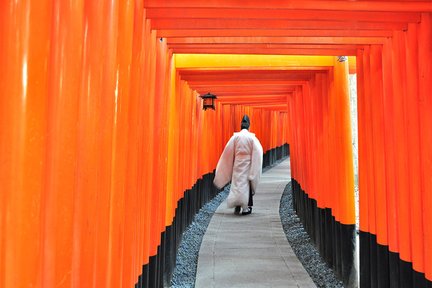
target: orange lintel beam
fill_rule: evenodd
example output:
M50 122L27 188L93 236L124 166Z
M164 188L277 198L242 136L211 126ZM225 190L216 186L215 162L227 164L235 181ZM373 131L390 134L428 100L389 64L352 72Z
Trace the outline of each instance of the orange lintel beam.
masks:
M270 54L275 55L308 55L321 56L319 55L338 56L342 55L351 56L356 56L357 49L308 49L290 48L282 49L284 48L272 49L271 50L264 48L251 48L245 47L243 48L176 48L172 49L173 53L182 54L241 54L266 55Z
M198 7L229 8L257 8L264 9L273 7L281 9L307 9L316 10L357 11L385 11L416 12L421 11L428 12L432 12L432 2L428 0L424 1L363 1L315 0L305 0L301 1L295 0L269 0L265 1L259 0L250 0L246 1L236 0L227 0L223 1L219 0L208 0L204 1L188 0L164 0L163 2L159 0L148 0L144 2L146 7Z
M253 94L261 94L267 92L289 91L292 90L294 85L290 86L281 86L277 87L277 86L272 87L266 86L268 87L263 87L259 83L251 85L245 86L226 86L220 87L222 86L206 85L196 85L192 83L188 83L191 87L192 88L196 90L207 90L210 86L212 90L216 91L225 92L229 91L233 92L240 91L255 91L257 92Z
M197 53L206 54L204 51L210 51L207 54L229 54L229 50L234 52L231 54L278 54L277 51L281 54L294 55L356 55L357 49L362 49L365 45L347 45L321 44L317 45L309 44L306 45L302 44L261 44L257 43L257 44L181 44L173 44L169 45L170 49L175 53L194 54L199 54Z
M259 85L265 87L269 87L278 85L279 86L287 86L289 87L294 84L290 81L286 80L282 80L276 79L278 80L267 79L263 81L257 77L257 80L253 81L249 80L248 81L242 80L236 80L238 79L219 81L212 81L210 84L207 80L200 82L201 81L197 81L193 84L195 88L196 87L205 87L210 85L213 87L229 87L234 85L237 86L252 86ZM298 81L296 83L297 85L301 85ZM188 81L188 83L192 83L190 82Z
M236 95L237 96L250 95L259 96L272 94L281 95L285 95L292 92L294 91L292 89L276 90L270 90L264 91L264 90L256 92L252 89L241 91L243 90L232 91L228 89L224 91L223 91L216 89L195 89L199 94L204 94L210 91L216 95L221 96L225 95L226 96L232 96ZM191 88L194 89L193 87Z
M312 43L308 44L288 43L170 43L169 47L173 49L194 48L237 48L244 48L251 47L255 48L276 49L357 49L362 47L364 45L358 46L361 44L318 44ZM274 37L256 37L259 38L265 38L270 39ZM237 37L240 38L251 38L249 37ZM198 37L201 38L209 38L207 37ZM292 38L299 38L297 37L289 37Z
M217 91L219 94L224 93L240 93L246 91L251 95L256 95L281 94L281 95L287 92L293 92L295 85L287 87L287 86L282 87L278 88L272 88L268 89L260 87L259 84L247 87L243 87L243 89L235 87L236 86L224 87L223 88L219 87L210 85L204 86L197 86L189 83L189 85L192 89L196 90L201 93L205 93L211 91Z
M251 66L244 65L240 66L236 63L232 66L214 66L210 65L206 67L203 64L199 66L190 66L185 67L181 66L176 69L183 75L202 75L204 72L208 75L219 75L229 73L237 73L241 72L243 76L244 75L249 75L250 74L255 75L259 73L267 72L272 74L283 75L288 74L289 76L293 70L297 73L307 74L320 72L324 73L328 71L334 65L328 65L328 66L324 64L320 66L304 65L298 65L284 66L276 65L272 66L254 65L252 62ZM202 57L207 57L210 55L205 55ZM266 55L269 56L274 56L272 55Z
M276 89L270 90L264 88L260 88L259 84L254 84L256 85L250 86L252 91L254 89L255 93L251 93L250 95L265 95L269 94L270 91L272 95L279 94L283 95L284 94L288 91L289 92L293 92L296 88L296 87L300 85L285 86L281 89L277 90ZM221 88L216 86L210 85L195 85L192 83L187 82L192 89L202 92L206 90L218 91L219 93L232 92L238 92L245 91L240 89L235 90L229 88L234 88L232 87L234 86Z
M250 105L248 105L248 106L256 108L271 110L286 110L288 107L288 105L286 104L252 104Z
M313 37L319 36L320 37L338 36L340 37L344 36L355 37L391 37L393 34L392 30L330 30L316 29L318 30L302 29L291 30L285 29L184 29L180 30L157 30L157 37L168 38L191 37L253 37L257 36L264 37L272 37L289 36L294 37L298 36Z
M229 101L236 100L240 98L242 99L246 99L249 101L257 102L258 101L265 101L269 102L278 101L286 101L287 99L287 95L291 94L289 93L285 93L287 94L279 95L272 95L258 96L254 95L236 96L220 96L220 98L218 94L218 101Z
M376 37L305 37L299 36L301 37L199 37L177 38L168 38L167 41L169 45L174 44L254 44L267 43L278 44L276 43L285 44L383 44L386 38Z
M273 111L284 112L288 112L288 106L284 107L272 107L268 108L264 107L260 108L261 107L253 107L251 108L258 109L259 109L267 111Z
M270 85L266 83L260 83L258 80L257 82L246 85L241 84L237 85L213 85L203 84L202 82L198 84L194 84L192 85L196 88L202 87L206 87L210 86L215 88L213 89L218 89L222 91L226 90L235 91L242 91L246 89L248 90L255 89L258 91L266 91L283 90L291 88L293 85L286 82L282 85L277 84L275 85Z
M240 97L246 95L252 97L265 97L269 95L276 96L285 96L290 93L294 92L294 89L292 88L281 91L261 91L257 92L245 91L230 91L228 90L224 91L214 90L210 85L207 89L201 88L203 89L196 89L192 88L201 94L204 93L211 91L219 97L231 96ZM294 86L292 87L296 87L298 86Z
M249 102L246 100L241 100L241 99L237 101L221 101L221 104L236 105L245 105L257 107L286 107L288 103L284 102L275 103L271 102L265 102L257 103Z
M222 104L231 105L239 105L248 106L256 108L265 108L271 110L284 110L288 108L287 104L276 104L268 105L265 103L257 103L259 104L250 103L244 102L246 103L240 102L225 102Z
M281 87L267 88L263 88L259 86L239 87L234 86L221 88L220 87L207 86L209 87L198 87L191 85L190 84L191 88L192 88L200 92L204 92L210 87L212 91L217 91L220 93L233 93L237 92L242 93L246 93L256 95L278 93L282 93L293 90L292 87Z
M285 99L278 100L266 99L250 99L247 97L232 97L228 98L223 98L216 100L222 103L229 103L227 102L234 103L240 103L259 104L279 104L279 105L288 103L287 102L286 100L286 96Z
M237 97L228 99L222 98L217 100L222 103L233 102L231 103L237 102L255 104L271 104L269 103L276 104L285 104L287 103L286 98L281 100L275 100L269 99L271 100L263 99L262 100L256 99L258 100L252 99L253 100L246 98L248 97Z
M212 87L208 87L207 89L194 89L193 87L191 88L195 90L200 94L204 94L211 91L214 94L218 97L228 97L232 96L239 97L247 96L256 97L261 97L269 95L280 96L285 96L288 94L292 93L293 91L292 89L281 91L264 91L256 92L251 90L245 91L232 91L228 90L224 91L220 91L216 89L212 89Z
M146 14L149 19L168 18L183 18L230 19L279 19L302 20L315 20L354 21L389 22L420 22L420 13L410 12L388 12L366 11L328 11L292 9L282 9L226 8L148 8Z
M305 29L314 30L318 29L345 30L402 30L407 29L407 24L398 22L368 22L346 21L332 21L316 20L312 21L304 20L276 19L204 19L200 18L194 19L177 19L153 19L151 22L152 28L157 30L162 29L178 30L189 29L195 29L198 27L202 29L279 29Z
M247 73L254 73L257 71L267 72L268 71L279 71L276 73L281 73L282 71L297 70L309 70L314 69L311 67L323 67L317 70L327 69L334 66L334 57L324 56L309 56L287 55L282 56L272 55L263 56L245 55L241 56L231 55L198 55L190 54L188 55L175 55L175 67L186 69L208 67L214 67L217 68L213 70L230 68L234 70L238 70L240 69L247 70ZM305 69L301 67L307 67Z
M253 80L258 79L256 75L253 74L241 75L242 71L241 72L212 75L207 75L203 76L197 75L182 75L181 78L187 81L210 81L214 80L215 81L230 80L231 77L238 77L238 79L249 80ZM263 74L261 79L273 79L271 78L285 80L302 81L309 80L315 73L302 73L303 71L298 72L289 74L282 74L270 73L267 75ZM230 72L232 71L227 71ZM265 73L267 72L262 72Z

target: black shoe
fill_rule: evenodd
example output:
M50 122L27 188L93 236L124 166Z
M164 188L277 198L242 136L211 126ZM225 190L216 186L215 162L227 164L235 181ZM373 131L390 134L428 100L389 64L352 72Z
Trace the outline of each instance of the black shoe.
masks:
M239 215L240 213L241 206L240 208L240 206L236 206L234 212L235 215Z
M250 207L249 206L248 211L246 211L242 212L242 215L248 215L252 213L252 207Z

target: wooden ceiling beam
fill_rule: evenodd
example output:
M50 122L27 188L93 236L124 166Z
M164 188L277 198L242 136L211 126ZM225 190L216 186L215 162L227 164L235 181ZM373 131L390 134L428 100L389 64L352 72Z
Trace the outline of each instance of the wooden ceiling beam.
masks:
M269 98L255 99L251 99L246 96L248 95L246 95L239 97L240 96L234 97L227 97L229 96L219 98L216 100L222 103L233 102L238 102L236 103L243 102L241 103L260 104L287 104L287 96L283 99L273 99Z
M276 80L275 81L271 80L266 80L262 81L261 79L258 79L254 81L239 81L235 80L231 81L214 81L194 82L188 81L189 83L193 83L194 87L206 87L211 85L211 86L219 88L238 86L242 87L243 86L253 86L258 85L262 86L266 88L279 87L288 87L292 86L292 82L290 81ZM295 83L301 83L300 81L296 81Z
M257 79L257 75L247 77L247 76L242 75L241 76L239 72L238 74L232 74L213 76L199 77L201 76L190 77L186 77L182 76L181 79L189 82L196 81L213 81L211 80L218 81L229 80L233 78L231 77L235 77L238 79L249 80L253 79ZM260 75L263 80L272 78L275 79L287 80L306 81L310 80L313 75L299 75L295 72L292 72L292 75L282 75L284 76L276 75L265 75L265 72L261 75Z
M287 93L284 97L284 99L274 99L266 97L262 97L261 99L249 99L251 98L247 95L237 96L232 96L228 95L223 97L218 96L217 101L225 103L226 102L245 101L252 101L249 103L263 103L261 102L268 103L283 103L285 104L288 100L289 96L290 96L294 93L293 92Z
M252 86L227 86L223 87L211 85L205 86L201 86L199 87L193 84L190 84L191 88L198 90L208 90L209 87L211 87L211 90L216 90L220 92L220 93L231 92L256 92L253 94L257 95L269 93L285 93L286 91L290 91L295 87L299 85L292 84L294 85L289 85L269 87L263 87L258 84L256 84ZM206 93L210 91L205 92Z
M243 105L259 109L271 110L275 111L276 110L287 111L288 109L288 105L286 104L256 104L247 105L249 104L245 104Z
M231 101L227 101L229 102L224 102L221 104L232 105L242 105L257 108L265 108L273 110L287 110L288 106L287 104L281 103L274 103L269 104L264 102L262 103L253 103L243 102Z
M240 101L244 102L247 101L250 103L263 103L261 102L271 103L275 102L282 103L287 101L288 94L286 94L284 98L279 98L277 99L268 97L264 97L260 99L252 99L248 98L248 96L246 93L241 95L237 94L228 94L222 95L214 94L218 96L217 101L221 102L225 102L229 101L232 102L236 101ZM291 93L293 92L288 92Z
M250 95L240 96L241 97L245 97L251 101L262 101L263 99L269 101L286 101L287 99L287 95L292 92L288 92L290 93L283 94L279 94L273 95L274 94L260 95L256 95L252 94ZM239 96L229 95L221 96L216 95L218 96L218 99L222 99L227 101L231 100L235 100L239 98Z
M355 37L391 37L394 31L388 30L327 30L319 29L315 30L303 29L290 30L286 29L243 29L239 30L231 29L185 29L181 30L157 30L156 33L158 38L173 38L196 37L253 37L257 36L262 37L295 37L299 36L310 37L333 37L337 36L342 37L342 36Z
M283 44L311 44L309 45L330 44L354 45L363 44L384 44L386 40L385 38L375 37L306 37L301 36L297 37L199 37L177 38L171 38L167 39L168 45L195 44L193 45L206 44L216 45L219 44L258 44L260 45L268 43L272 45Z
M341 55L350 56L356 56L358 49L363 49L365 45L332 44L270 44L262 44L258 43L250 44L243 44L238 44L170 44L169 47L174 53L185 54L261 54L290 55L328 55L337 56Z
M267 89L259 88L259 86L249 87L248 88L244 87L233 89L236 87L231 87L231 89L219 89L211 86L198 88L192 85L190 87L195 90L201 94L204 93L211 92L217 96L240 96L245 94L258 96L263 94L270 95L283 95L294 90L293 88L275 89Z
M337 43L339 44L331 43L322 43L318 44L310 43L168 43L169 47L173 49L194 48L248 48L246 47L254 48L277 49L353 49L355 50L364 45L369 45L367 44L351 44ZM312 39L307 40L312 42ZM297 38L297 40L303 40Z
M213 19L199 18L190 19L172 18L162 18L160 19L151 19L151 26L153 30L173 30L196 29L232 29L236 30L243 29L291 29L314 30L399 30L403 30L407 29L407 23L395 22L383 22L375 21L361 22L353 20L345 21L323 20L301 20L279 19Z
M245 55L245 54L256 55L314 55L318 56L322 55L333 56L338 56L342 55L349 56L356 56L358 50L354 49L312 49L297 49L295 48L279 49L253 48L243 48L178 48L172 49L173 53L184 54L188 54L192 53L197 54L232 54Z
M412 1L406 0L402 1L351 1L329 0L268 0L264 1L260 0L208 0L204 1L188 0L146 0L143 6L150 8L186 7L191 8L246 8L265 9L271 7L282 9L318 10L325 11L373 11L408 12L432 12L432 1Z
M236 91L255 91L258 93L262 93L268 91L272 91L277 92L281 91L282 92L286 91L290 89L292 85L276 86L261 86L258 84L256 84L252 86L222 86L224 87L219 86L215 86L211 85L203 87L198 87L194 85L192 86L195 88L203 89L201 88L207 89L207 87L212 87L215 89L217 89L222 92L231 91L235 92Z
M200 18L213 19L279 19L302 20L323 20L344 21L375 22L419 22L421 17L420 13L416 12L394 12L362 11L331 11L296 9L288 9L236 8L191 8L170 7L166 8L148 8L146 12L147 19L163 19L169 18L186 19L191 18L196 19Z
M252 96L263 96L274 95L279 97L295 90L296 86L270 89L260 88L259 85L255 86L248 87L242 87L243 89L231 87L233 89L225 88L225 89L218 87L211 86L201 87L197 87L193 85L190 85L191 89L195 90L201 94L211 92L214 94L224 96L230 96L230 93L234 93L233 96L241 95L245 93Z
M261 70L235 70L233 69L225 71L228 73L214 73L221 71L207 71L204 69L200 69L197 71L203 71L202 75L188 71L180 72L181 78L191 81L199 79L205 79L205 80L215 84L221 83L220 79L227 77L229 78L222 81L229 83L250 82L261 81L264 83L292 83L292 81L298 81L299 78L308 78L318 73L325 73L332 68L330 67L322 67L329 69L325 70L300 70L302 69L273 70L269 69L267 75L265 68ZM248 67L252 69L254 67Z

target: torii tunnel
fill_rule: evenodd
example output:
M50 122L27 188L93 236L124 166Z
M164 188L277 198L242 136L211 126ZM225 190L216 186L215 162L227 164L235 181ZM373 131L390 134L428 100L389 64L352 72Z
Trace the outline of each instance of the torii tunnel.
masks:
M109 0L17 0L2 0L0 7L0 287L159 287L169 283L181 234L200 207L218 193L212 182L217 161L229 137L238 130L241 117L247 113L251 119L251 129L262 143L266 167L289 153L296 210L322 256L345 283L352 270L356 219L348 76L353 73L357 77L359 164L360 287L432 287L432 1L258 0ZM217 96L215 110L203 110L200 95L209 92Z

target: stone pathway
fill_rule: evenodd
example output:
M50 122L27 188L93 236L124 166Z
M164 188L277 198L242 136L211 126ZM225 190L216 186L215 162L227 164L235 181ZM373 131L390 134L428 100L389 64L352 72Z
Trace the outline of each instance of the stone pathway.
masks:
M196 281L196 288L205 287L282 287L286 288L295 287L316 287L311 279L295 255L290 246L283 231L279 216L279 205L282 193L290 178L289 157L286 160L264 173L254 199L254 206L252 215L241 216L233 215L233 209L227 209L225 200L218 208L212 218L202 242L199 254Z

